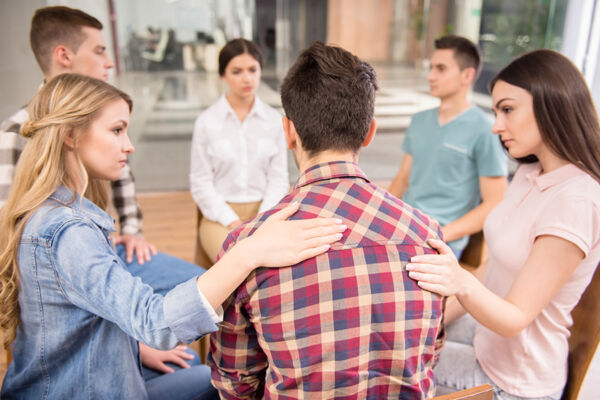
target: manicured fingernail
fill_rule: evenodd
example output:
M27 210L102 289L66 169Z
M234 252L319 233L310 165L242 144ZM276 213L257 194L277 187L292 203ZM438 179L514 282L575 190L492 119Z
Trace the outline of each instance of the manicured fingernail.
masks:
M411 264L407 264L406 266L406 270L409 271L413 270L414 268L415 267Z
M334 221L338 224L342 224L343 220L338 218L334 219Z
M294 206L298 204L298 201L293 201L291 204L291 206Z
M336 240L338 240L342 238L343 236L343 234L339 233L335 235Z
M341 225L339 225L338 228L340 231L345 231L347 229L347 225L343 224Z

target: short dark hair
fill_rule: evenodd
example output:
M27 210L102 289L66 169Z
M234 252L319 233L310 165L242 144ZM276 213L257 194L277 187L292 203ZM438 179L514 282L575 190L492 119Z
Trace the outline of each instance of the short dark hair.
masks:
M600 182L600 125L597 112L591 95L584 78L577 68L567 57L553 50L539 49L525 54L517 58L499 72L490 83L490 92L499 80L526 90L532 96L534 116L543 141L549 149L561 158L577 166L588 173ZM534 154L516 160L523 163L529 163L538 161Z
M468 39L457 35L448 35L437 39L434 43L435 49L450 49L454 51L454 57L458 64L461 70L468 68L474 68L475 72L475 80L478 76L481 68L481 55L478 46Z
M258 63L262 69L263 56L259 46L253 42L240 38L229 40L221 50L218 57L219 67L219 73L221 77L225 74L225 70L232 58L242 54L250 54Z
M37 9L31 21L30 36L30 44L35 57L40 67L44 73L48 73L51 65L51 56L55 47L61 44L67 46L71 50L76 52L81 44L86 39L86 35L82 31L82 27L89 27L102 30L103 26L96 18L80 10L62 6L54 6Z
M308 152L311 157L318 153L327 150L350 151L357 152L366 138L374 113L375 93L377 86L375 70L367 63L342 48L326 45L321 42L315 42L307 49L303 51L288 72L281 85L281 99L286 116L292 121L301 140L303 149Z

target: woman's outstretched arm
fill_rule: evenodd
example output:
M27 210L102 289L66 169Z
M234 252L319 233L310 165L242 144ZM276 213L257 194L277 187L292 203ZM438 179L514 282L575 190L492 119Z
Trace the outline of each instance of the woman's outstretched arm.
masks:
M421 288L446 296L455 295L462 306L480 323L495 332L506 337L513 337L519 334L541 311L552 299L567 281L584 257L583 251L570 241L552 235L542 235L537 238L526 262L505 298L500 297L488 289L473 275L460 266L449 247L441 241L431 240L430 244L439 251L440 255L427 255L413 257L407 269L411 278L416 279Z
M346 228L339 219L331 218L316 218L304 220L285 221L298 210L299 204L293 204L286 207L269 217L256 231L253 235L240 241L233 247L214 265L197 279L197 286L214 309L218 308L227 298L246 278L256 267L279 267L292 265L327 251L332 243L342 238L341 234Z

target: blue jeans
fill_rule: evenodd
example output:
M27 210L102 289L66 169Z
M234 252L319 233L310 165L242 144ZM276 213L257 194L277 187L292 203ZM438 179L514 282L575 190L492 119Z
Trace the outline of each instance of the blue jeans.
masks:
M194 355L194 360L187 361L191 368L184 369L174 364L168 363L175 371L172 373L166 374L143 367L143 375L150 399L199 399L203 400L218 399L218 394L210 382L210 367L202 365L198 356L193 350L187 349L188 353ZM130 264L126 262L125 246L121 244L116 246L117 253L133 276L140 277L142 281L152 287L156 293L163 295L179 284L204 273L205 269L181 259L160 252L142 265L138 264L135 256Z
M476 322L471 315L467 314L452 322L447 328L446 342L441 352L439 361L434 370L436 381L436 395L442 395L488 383L494 387L494 400L532 400L507 393L492 382L482 369L475 355L473 344ZM562 396L562 391L553 395L539 398L545 400L558 400Z
M166 374L144 367L143 368L143 375L150 400L156 399L185 400L195 399L204 400L219 399L217 390L210 383L211 371L209 367L201 364L199 357L193 350L189 349L186 351L193 355L194 359L185 361L190 365L190 368L182 368L177 365L170 363L166 363L175 370L174 372Z
M120 244L116 246L116 253L126 265L128 270L133 276L140 277L142 281L152 287L156 293L164 295L174 287L196 276L202 275L205 271L205 269L181 259L160 252L156 255L152 256L151 260L141 265L137 263L137 259L134 255L132 263L126 263L126 253L124 245Z

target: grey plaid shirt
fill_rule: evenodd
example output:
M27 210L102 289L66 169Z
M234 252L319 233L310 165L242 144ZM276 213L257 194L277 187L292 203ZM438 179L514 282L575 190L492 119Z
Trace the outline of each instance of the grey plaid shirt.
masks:
M27 107L23 107L9 118L0 124L0 208L6 202L13 179L15 165L26 143L26 139L20 135L20 127L28 118L28 114ZM127 164L122 170L120 179L111 183L113 200L114 206L119 217L120 228L121 234L137 235L141 233L142 215L140 208L135 199L135 186L133 176L130 168Z

